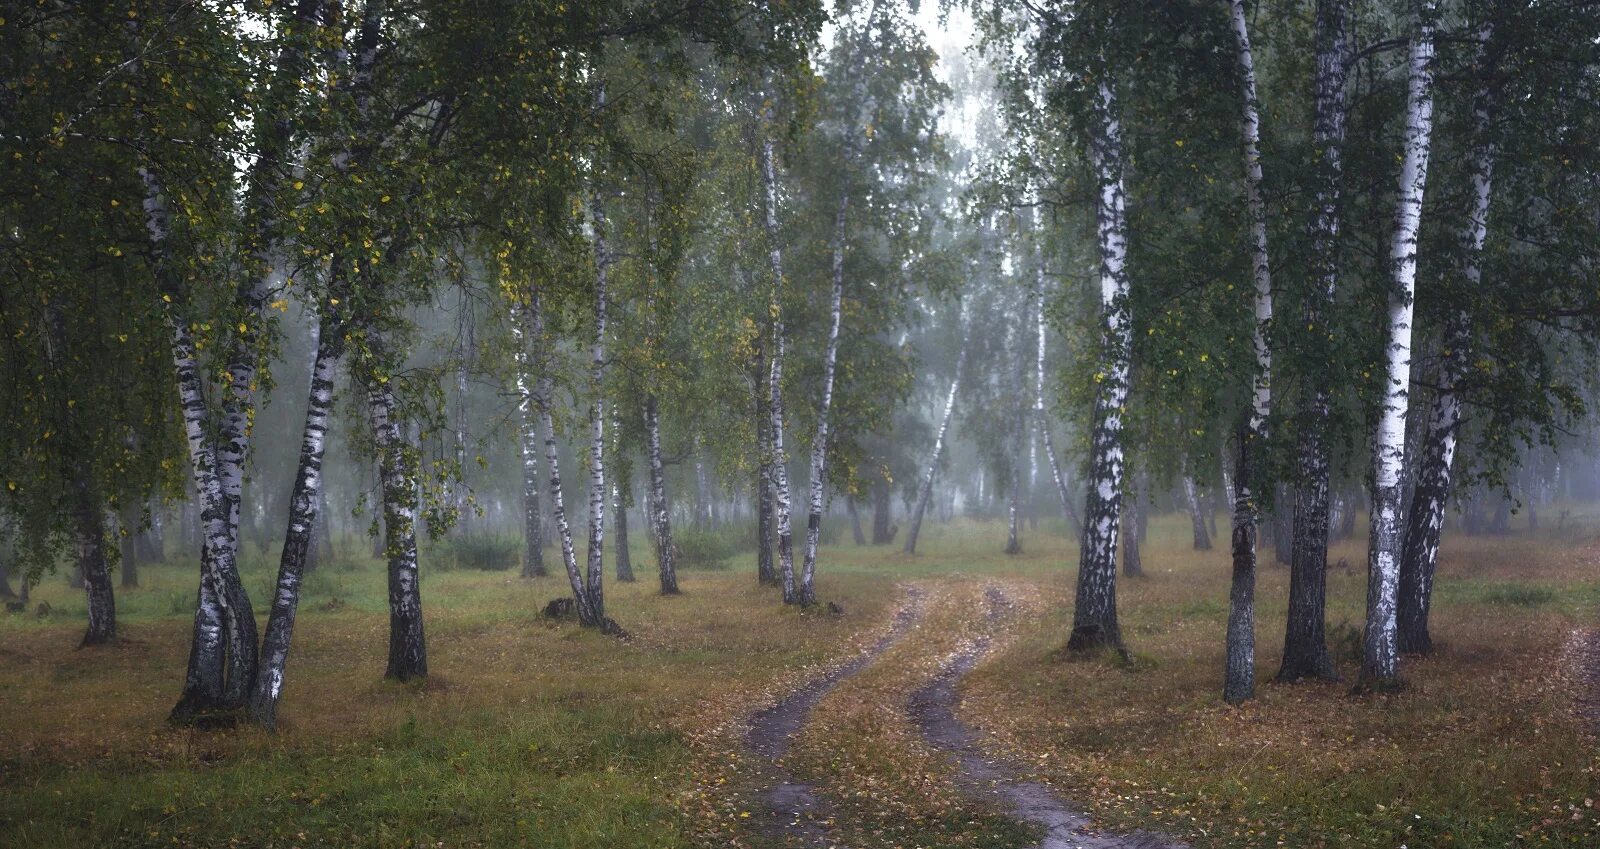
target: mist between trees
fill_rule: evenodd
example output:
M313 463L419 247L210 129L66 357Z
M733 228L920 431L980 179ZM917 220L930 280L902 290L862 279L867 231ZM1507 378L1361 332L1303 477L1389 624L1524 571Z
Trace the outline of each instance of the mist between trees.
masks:
M1071 650L1124 652L1116 583L1143 570L1137 542L1151 511L1188 511L1196 548L1231 545L1233 571L1224 698L1249 700L1255 688L1254 590L1258 551L1292 569L1281 679L1334 677L1323 620L1327 545L1367 512L1371 537L1361 686L1397 686L1406 652L1425 652L1439 535L1592 521L1566 505L1600 496L1593 435L1600 62L1600 9L1522 0L945 4L967 46L936 52L917 3L212 2L9 8L0 22L0 380L1 590L22 599L39 580L81 581L89 603L85 646L116 639L115 585L136 586L139 564L177 559L196 567L193 643L174 722L275 724L305 578L361 546L388 571L389 678L428 675L426 574L455 568L567 577L549 612L625 637L604 606L608 581L656 581L665 596L693 590L693 569L750 569L778 604L823 605L829 545L891 545L913 556L923 524L962 515L998 519L995 546L1020 554L1041 517L1062 518L1080 542ZM278 557L270 589L241 563ZM628 535L645 535L652 562L629 562Z

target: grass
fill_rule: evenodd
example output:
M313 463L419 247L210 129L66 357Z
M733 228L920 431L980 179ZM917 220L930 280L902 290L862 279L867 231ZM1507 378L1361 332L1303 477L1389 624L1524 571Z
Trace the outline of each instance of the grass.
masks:
M1023 843L1027 831L951 790L948 763L925 748L902 711L907 697L982 623L981 589L995 583L1017 602L992 655L967 681L962 716L987 732L995 750L1116 827L1159 827L1204 846L1594 846L1600 839L1600 759L1570 704L1574 685L1560 660L1569 633L1600 608L1600 557L1570 526L1549 538L1448 539L1435 608L1437 655L1403 665L1408 687L1398 695L1351 697L1348 685L1273 685L1284 618L1285 570L1263 567L1258 615L1260 698L1237 710L1218 700L1228 557L1190 551L1184 516L1156 520L1144 559L1149 576L1118 588L1134 664L1063 660L1076 549L1050 524L1025 536L1026 554L1004 557L1002 526L961 521L924 527L923 554L909 558L893 547L825 546L819 576L821 596L844 606L843 617L788 611L755 585L744 553L726 569L685 572L683 598L655 596L648 551L636 544L637 585L607 584L608 609L636 638L628 644L536 617L544 602L567 591L562 576L524 582L512 572L423 571L432 680L410 687L382 681L387 622L382 568L348 552L308 580L277 734L175 731L163 719L181 685L195 570L189 565L144 566L141 589L118 593L120 643L78 651L82 598L53 577L34 593L51 611L0 616L0 844L8 847L129 846L456 846L647 847L758 845L741 719L880 631L908 581L928 590L925 621L879 661L826 697L789 757L792 770L821 784L837 813L840 838L852 846L999 847ZM1358 641L1365 581L1360 569L1330 572L1329 630L1349 678L1348 643ZM276 560L252 554L243 565L254 598L262 605ZM1361 542L1346 541L1331 559L1362 563Z

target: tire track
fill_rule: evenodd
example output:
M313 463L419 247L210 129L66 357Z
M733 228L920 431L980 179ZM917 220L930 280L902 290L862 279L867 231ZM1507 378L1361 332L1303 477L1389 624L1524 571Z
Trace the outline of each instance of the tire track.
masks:
M1186 845L1163 835L1142 831L1119 835L1093 830L1090 816L1063 803L1046 784L1025 780L1014 770L986 758L980 748L978 734L954 715L961 698L956 687L989 651L996 626L1011 603L1001 590L991 587L985 592L987 608L985 632L950 659L931 682L913 694L908 704L909 712L926 741L936 748L951 754L958 768L957 784L971 797L989 802L1019 820L1042 827L1046 834L1032 849L1186 849Z
M783 765L783 759L817 703L842 682L860 671L905 636L920 619L923 613L924 591L912 586L907 591L907 599L896 612L888 632L856 657L808 683L771 706L753 715L745 740L747 747L767 761L761 773L762 786L757 791L767 811L765 830L776 839L797 838L806 845L825 846L827 825L815 785L800 781Z

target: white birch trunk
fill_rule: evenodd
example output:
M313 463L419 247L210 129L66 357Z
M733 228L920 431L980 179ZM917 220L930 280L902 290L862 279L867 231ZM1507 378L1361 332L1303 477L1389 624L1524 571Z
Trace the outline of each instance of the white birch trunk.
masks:
M590 413L590 469L588 545L585 580L586 606L592 619L584 624L599 628L604 622L603 579L603 553L606 495L604 455L605 414L604 409L605 339L607 319L608 275L611 260L607 244L606 221L604 213L596 202L593 210L594 246L596 269L595 314L595 333L591 349L590 382L592 395Z
M1399 566L1403 545L1400 521L1402 479L1406 449L1406 419L1408 414L1417 248L1431 148L1435 0L1417 0L1412 4L1417 23L1410 46L1406 131L1391 257L1394 275L1389 300L1385 393L1375 442L1375 475L1371 513L1367 613L1361 680L1365 685L1387 687L1398 683L1397 621Z
M654 392L646 396L645 418L650 485L651 528L658 564L661 592L664 596L679 594L676 572L675 545L673 540L666 488L664 464L661 444L658 403Z
M910 518L906 541L903 549L906 554L914 554L922 522L932 496L932 489L942 455L960 384L962 372L964 371L970 337L970 326L966 320L964 307L960 321L962 328L962 342L940 424L927 466L927 471L922 479L915 508Z
M1273 300L1262 167L1260 156L1260 116L1252 49L1243 0L1230 0L1230 18L1235 41L1241 100L1241 149L1253 276L1253 346L1255 357L1250 408L1239 433L1236 474L1230 477L1224 468L1224 487L1233 511L1231 546L1232 568L1224 682L1224 700L1235 705L1253 697L1255 681L1255 633L1254 600L1257 562L1256 551L1260 514L1255 494L1255 457L1267 437L1266 428L1271 409L1271 351L1268 338L1273 312Z
M793 557L790 492L787 467L788 457L785 442L782 384L785 341L784 323L781 308L781 297L784 280L777 214L778 198L774 143L768 125L762 148L762 165L766 196L765 227L769 243L769 259L773 276L771 302L773 350L769 369L771 463L775 498L774 508L778 541L779 567L784 603L791 604L797 603ZM770 125L772 120L769 107L766 121Z
M1116 558L1124 469L1122 418L1128 392L1132 341L1128 275L1126 270L1127 242L1122 142L1116 97L1111 81L1102 75L1098 88L1090 150L1097 179L1097 223L1101 312L1102 354L1098 372L1084 529L1080 549L1080 564L1070 649L1081 651L1104 647L1123 648L1116 610Z
M1445 509L1452 486L1452 468L1462 411L1457 385L1466 372L1473 347L1471 316L1463 308L1447 316L1439 377L1440 389L1435 398L1419 460L1400 569L1400 592L1398 606L1398 651L1425 653L1433 648L1428 626L1432 590ZM1475 290L1481 283L1481 260L1487 236L1495 165L1498 153L1492 125L1496 96L1487 65L1490 44L1496 39L1496 23L1492 18L1481 24L1476 68L1480 85L1475 94L1472 133L1467 157L1471 189L1467 219L1458 237L1461 251L1459 275L1464 286Z
M818 412L817 431L812 447L810 465L809 513L799 592L799 603L803 606L815 605L814 573L824 505L825 463L838 348L841 328L844 254L849 197L847 193L841 196L835 222L835 240L832 259L831 323L823 360L824 371L822 396Z
M589 606L585 582L577 562L569 521L566 514L560 468L560 457L552 410L554 382L549 370L548 349L540 294L531 295L529 308L532 342L536 349L535 366L537 377L535 399L548 469L548 485L551 496L553 521L559 540L563 562L581 622L587 625L599 621Z
M525 578L541 577L547 574L543 559L543 530L539 496L537 415L532 388L535 381L531 366L524 324L528 319L526 308L514 306L511 317L511 329L515 345L516 385L518 396L518 429L523 489L523 504L524 552L521 576Z
M390 621L389 649L385 677L405 681L428 675L420 592L416 530L419 497L416 470L416 450L406 437L398 419L395 396L384 375L368 375L366 380L370 423L378 456L384 527L384 551L387 562ZM375 331L369 330L369 344L381 349L383 341Z
M320 509L323 505L322 472L328 422L333 408L334 374L341 350L340 328L323 315L318 323L329 325L317 334L298 468L289 504L289 514L272 607L264 634L259 671L251 696L250 713L253 720L270 729L274 727L303 579L312 550Z

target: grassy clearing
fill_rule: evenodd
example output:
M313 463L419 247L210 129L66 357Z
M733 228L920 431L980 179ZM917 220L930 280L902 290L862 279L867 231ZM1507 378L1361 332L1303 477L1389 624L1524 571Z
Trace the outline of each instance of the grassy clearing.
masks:
M607 585L609 608L637 639L625 644L533 615L566 586L560 577L527 582L506 571L424 573L433 680L416 688L381 681L387 624L382 572L375 562L347 556L309 582L278 734L173 731L162 720L180 686L195 575L189 566L145 567L143 588L117 596L124 640L105 649L75 650L83 603L57 578L35 593L53 612L0 618L0 846L477 846L646 847L759 845L740 737L748 713L875 636L911 581L929 591L926 620L887 655L823 700L789 758L797 774L824 782L843 840L854 846L1016 846L1026 832L952 792L946 763L926 750L904 714L905 700L982 621L981 587L998 582L1019 604L991 658L968 679L964 718L992 734L996 748L1114 826L1158 826L1205 846L1597 846L1600 759L1571 709L1571 686L1560 666L1561 647L1576 624L1594 622L1600 603L1600 555L1578 540L1452 539L1447 546L1437 602L1438 656L1405 664L1409 688L1396 696L1354 698L1343 685L1262 686L1260 700L1238 711L1218 703L1227 555L1189 552L1186 520L1171 516L1153 524L1144 578L1121 588L1125 628L1137 664L1062 661L1075 550L1050 527L1026 536L1027 554L1005 558L1001 526L960 522L926 527L922 556L845 544L824 549L821 596L844 604L845 616L798 615L756 588L743 554L731 569L685 573L686 597L659 599L646 569L635 586ZM1364 574L1357 568L1331 572L1329 619L1348 676L1364 597ZM1275 672L1287 573L1263 568L1259 632L1262 680ZM245 564L253 591L270 581L272 559ZM1360 543L1339 545L1332 560L1361 564Z

